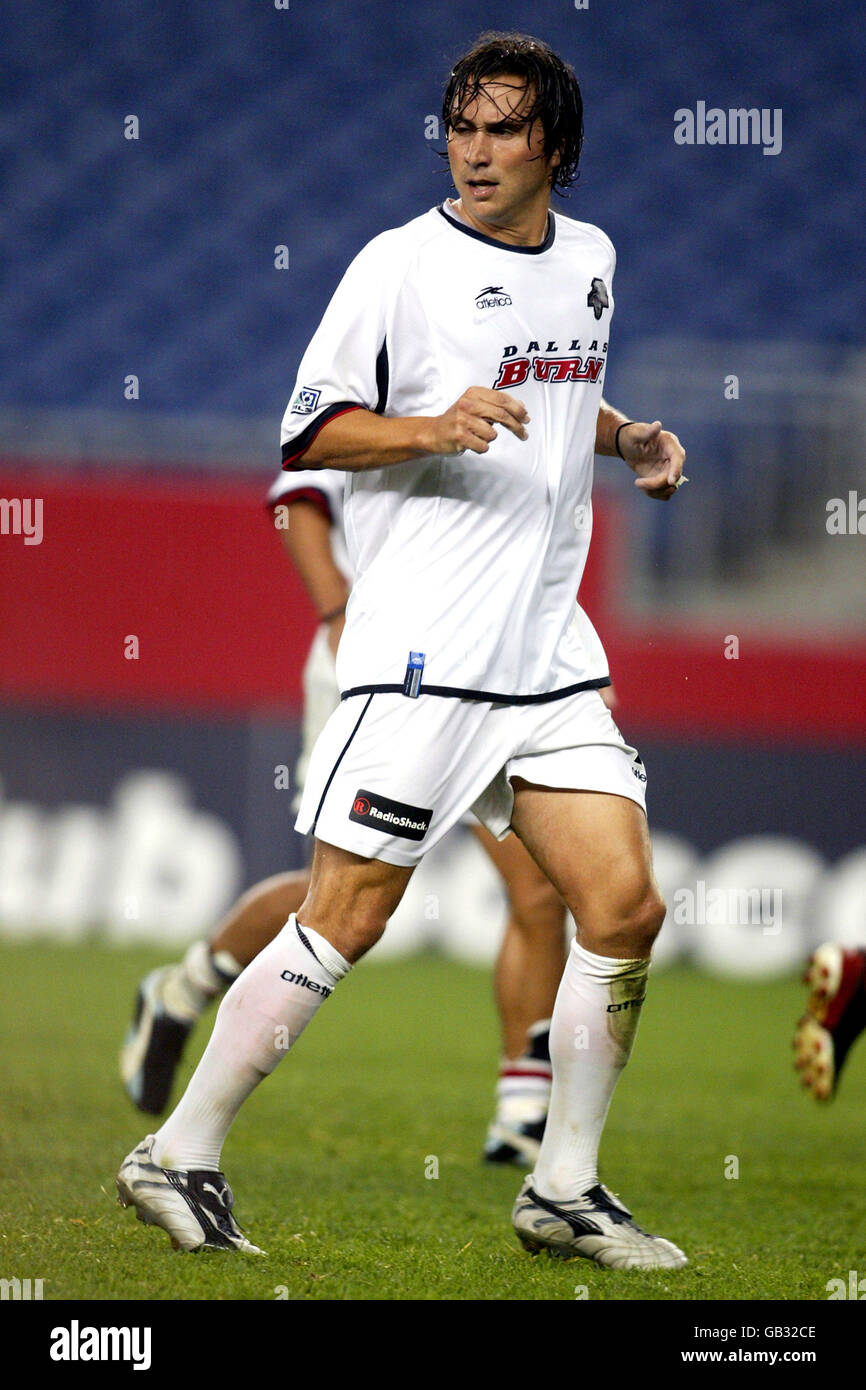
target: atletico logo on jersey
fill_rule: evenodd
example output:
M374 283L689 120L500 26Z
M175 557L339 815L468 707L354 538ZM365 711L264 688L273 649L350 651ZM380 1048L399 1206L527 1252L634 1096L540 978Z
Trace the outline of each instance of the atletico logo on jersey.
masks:
M609 300L606 288L603 281L597 277L592 279L590 290L587 299L587 306L592 308L596 319L600 319L604 309L609 307Z
M491 285L481 290L475 297L475 304L478 309L494 308L512 305L512 299L503 286Z

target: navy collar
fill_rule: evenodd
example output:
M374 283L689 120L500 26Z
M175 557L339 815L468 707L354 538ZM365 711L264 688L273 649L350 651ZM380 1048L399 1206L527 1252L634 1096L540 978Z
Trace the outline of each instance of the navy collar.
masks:
M519 254L536 255L543 253L553 245L555 238L555 218L551 209L548 214L548 228L544 241L536 246L513 245L486 235L474 229L456 215L446 211L444 203L436 209L449 224L459 231L495 248Z

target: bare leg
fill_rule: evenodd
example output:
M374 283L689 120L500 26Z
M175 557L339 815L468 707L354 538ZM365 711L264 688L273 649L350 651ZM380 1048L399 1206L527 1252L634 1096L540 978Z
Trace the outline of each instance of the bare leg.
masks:
M307 894L311 871L305 870L275 875L254 885L233 905L217 927L209 941L212 954L226 951L244 968L276 936L292 913L297 911Z
M414 869L389 864L381 860L371 860L316 839L314 856L308 892L298 911L301 924L318 932L350 963L354 963L373 946L383 933L387 922L399 904Z
M650 949L664 917L664 905L652 873L650 842L643 810L626 796L543 788L515 779L513 826L566 901L578 925L554 1009L550 1037L553 1083L548 1120L535 1171L537 1191L557 1201L574 1201L597 1184L597 1154L603 1126L618 1076L628 1061L646 991Z
M505 841L497 841L483 826L473 826L475 835L502 877L508 897L509 915L494 974L494 991L501 1024L503 1056L515 1059L525 1050L527 1030L538 1021L550 1019L565 962L565 905L556 890L515 835L509 835Z

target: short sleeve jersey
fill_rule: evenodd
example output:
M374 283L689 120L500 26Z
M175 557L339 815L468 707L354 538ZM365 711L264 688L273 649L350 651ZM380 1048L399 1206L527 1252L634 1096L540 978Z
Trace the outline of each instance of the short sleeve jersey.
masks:
M305 499L318 506L327 517L331 525L331 545L334 562L349 584L353 582L353 571L345 543L343 509L346 478L345 473L335 470L318 469L280 472L268 491L265 505L274 512L282 504L287 505Z
M471 385L503 390L526 404L529 440L521 441L500 425L487 453L427 457L347 475L343 524L355 580L337 660L341 691L402 687L410 653L423 654L422 688L462 697L530 700L558 695L583 682L604 683L608 667L599 639L575 601L589 548L595 431L608 351L615 252L600 229L550 212L546 240L537 247L515 247L478 233L444 205L371 240L346 271L301 362L297 383L282 423L283 467L303 468L303 454L325 422L358 407L393 417L442 415Z

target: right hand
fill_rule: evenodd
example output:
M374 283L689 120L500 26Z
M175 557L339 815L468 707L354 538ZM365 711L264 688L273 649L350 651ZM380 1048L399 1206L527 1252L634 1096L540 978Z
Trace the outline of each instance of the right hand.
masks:
M481 454L486 453L498 434L493 424L502 424L520 440L526 440L528 436L525 425L529 423L529 417L524 404L509 394L473 385L448 410L431 421L433 446L429 452L441 455L457 455L467 450Z

